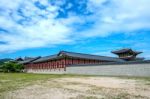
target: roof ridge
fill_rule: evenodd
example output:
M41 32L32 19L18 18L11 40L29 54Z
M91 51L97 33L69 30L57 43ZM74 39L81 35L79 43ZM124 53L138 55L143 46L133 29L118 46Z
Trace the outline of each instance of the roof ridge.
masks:
M95 56L104 57L114 58L119 59L119 58L107 56L97 55L89 54L76 52L65 51L61 51L63 52L72 53L85 55Z
M58 54L51 54L53 55L41 56L41 58L45 57L54 56Z

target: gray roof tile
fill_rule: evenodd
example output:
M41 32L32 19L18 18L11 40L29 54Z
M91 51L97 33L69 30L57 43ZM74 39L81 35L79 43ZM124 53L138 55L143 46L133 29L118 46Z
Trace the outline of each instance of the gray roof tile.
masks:
M63 54L65 56L71 57L84 59L99 60L105 61L116 62L124 62L124 60L118 58L105 56L95 55L87 54L79 53L64 51L60 51L58 54L47 56L39 58L31 62L35 63L42 62L43 62L54 59L57 59L61 57L60 54Z
M135 51L131 50L133 49L127 48L123 48L125 49L115 50L117 51L112 51L112 53L117 54L118 54L130 51L135 52L133 53L139 54L143 52Z
M68 56L73 57L80 58L91 59L96 60L94 59L99 60L108 61L112 61L123 62L124 60L118 58L105 56L95 55L88 54L78 53L72 52L62 51L59 53L63 53Z
M22 61L19 61L20 64L26 64L34 61L42 57L38 56L38 57L32 58L27 59Z
M57 54L55 55L53 55L42 57L34 61L33 62L33 63L42 62L53 59L57 58Z

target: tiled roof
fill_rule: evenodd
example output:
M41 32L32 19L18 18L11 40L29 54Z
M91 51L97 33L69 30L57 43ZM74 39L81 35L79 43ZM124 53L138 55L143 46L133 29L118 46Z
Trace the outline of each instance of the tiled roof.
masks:
M95 64L87 64L89 63L85 64L76 64L68 65L69 67L72 66L90 66L88 65L93 66L97 65L95 66L108 65L120 65L133 64L150 64L150 60L137 60L139 61L135 60L137 61L132 61L118 62L106 62Z
M22 61L19 61L20 64L26 64L34 61L42 57L39 57L41 56L33 58L26 59Z
M139 54L143 52L133 51L133 50L129 48L124 48L126 49L115 50L117 51L111 51L113 52L111 53L118 54L130 51L134 52L135 54Z
M34 63L38 62L42 62L56 58L57 58L57 54L55 55L53 55L42 57L32 62Z
M87 54L79 53L64 51L60 51L58 54L47 56L32 60L26 60L22 62L24 63L33 62L34 63L43 62L54 59L57 59L61 57L61 54L64 56L76 58L84 59L99 60L105 61L116 62L124 62L124 60L118 58L105 56L95 55Z
M95 55L87 54L79 53L64 51L59 52L67 56L79 58L91 59L96 60L110 61L124 62L123 61L123 60L118 58L105 56Z

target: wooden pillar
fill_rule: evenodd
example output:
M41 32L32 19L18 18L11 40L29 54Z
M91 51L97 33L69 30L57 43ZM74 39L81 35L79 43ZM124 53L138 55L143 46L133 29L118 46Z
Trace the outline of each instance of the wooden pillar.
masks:
M33 64L29 64L33 67L31 68L34 69L34 68Z
M78 61L76 60L78 59L75 59L75 63L76 65Z
M40 68L42 71L42 63L40 63Z
M33 68L31 64L29 64L31 68L32 70Z
M60 72L60 60L59 58L57 65L59 66L57 66Z
M42 70L42 63L39 63L40 67L40 70Z
M38 62L37 64L39 68L40 71L40 64Z
M48 62L46 62L46 68L48 71L49 67Z
M47 61L46 63L46 69L48 70L49 69L49 65Z
M46 68L46 63L44 61L43 65L44 69L43 67L44 71Z
M54 69L54 60L52 60L52 69Z
M92 64L94 64L94 60L92 60Z
M39 70L38 64L35 63L38 71L38 68Z
M56 66L55 62L56 63L54 59L54 70L56 69L55 65Z
M76 64L78 64L78 59L76 59Z
M63 60L62 58L62 68L64 68L65 62L64 58Z
M64 59L60 59L62 60L61 63L61 68L64 68Z
M84 63L87 64L87 60L85 58Z
M31 65L29 64L28 64L30 69L32 69Z
M55 60L55 67L57 71L57 60Z
M95 59L94 64L96 64L96 60Z
M33 69L33 66L30 64L31 69Z
M45 62L45 69L48 70L48 64L49 63Z
M64 71L66 71L66 57L64 60Z
M52 69L54 69L54 60L52 60Z
M36 69L35 65L32 63L34 69Z
M68 62L68 61L66 57L65 59L65 63L67 66Z
M59 62L59 67L61 70L62 59L60 59Z
M50 70L52 70L52 61L50 61Z
M35 65L38 71L38 66L35 62Z
M58 66L57 68L57 64L58 60L55 61L55 67L57 71Z
M52 61L50 61L50 70L52 70Z
M45 67L46 71L48 69L47 65L48 66L47 62L45 62Z
M57 71L57 60L55 60L55 68Z
M62 59L62 64L61 68L64 68L64 59Z
M50 71L52 69L52 65L50 60L49 63Z
M44 71L45 68L45 63L44 62L42 63L43 69Z
M58 69L58 60L56 60L56 69Z
M92 62L92 60L89 60L89 64L93 63Z
M41 63L41 68L43 71L43 63Z
M43 66L44 64L44 71L46 68L46 63L44 61Z
M60 58L59 63L59 69L61 69L62 64L62 60Z
M42 63L43 71L45 68L45 63Z
M48 68L50 71L50 63L48 61Z
M35 65L32 63L34 70L36 69Z
M42 63L40 63L41 71L43 67L42 68Z
M51 62L50 61L48 62L49 66L49 70L51 70Z
M80 64L81 60L79 58L78 60L78 64Z
M74 58L72 58L72 64L76 64L74 62Z
M57 60L55 60L55 69L57 69Z
M61 60L59 58L58 63L58 68L60 71L60 66Z
M42 63L40 63L40 68L42 71Z
M39 69L40 71L41 68L40 63L38 63Z
M44 71L46 68L46 63L44 61L43 66L44 64Z
M69 61L68 65L71 65L72 61L70 57L68 60Z
M37 65L34 63L36 69L37 71Z
M39 70L41 70L41 65L42 64L38 63L39 67Z

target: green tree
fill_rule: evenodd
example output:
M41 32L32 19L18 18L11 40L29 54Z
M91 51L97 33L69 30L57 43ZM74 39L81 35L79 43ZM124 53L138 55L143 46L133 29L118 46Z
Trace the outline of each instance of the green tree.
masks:
M4 63L4 64L2 68L3 72L22 72L23 68L24 69L23 65L19 64L15 62L8 62Z
M0 72L2 72L2 65L0 65Z
M12 60L13 59L7 58L3 58L5 59L0 59L0 72L4 71L3 70L3 66L4 64L5 63Z
M23 65L16 63L15 63L13 67L14 67L16 73L17 72L22 72L23 68L24 69Z

